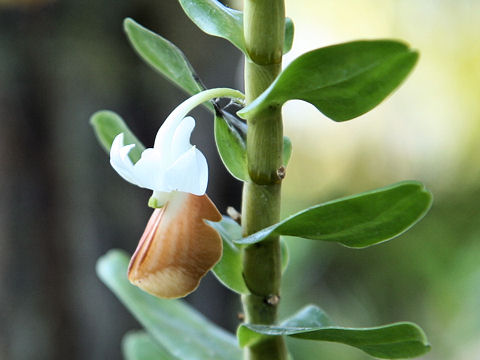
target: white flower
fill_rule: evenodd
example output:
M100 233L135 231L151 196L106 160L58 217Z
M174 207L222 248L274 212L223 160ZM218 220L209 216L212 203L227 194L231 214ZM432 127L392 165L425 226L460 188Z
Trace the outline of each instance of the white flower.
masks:
M222 240L220 234L204 221L220 221L222 217L213 203L205 193L208 180L208 169L205 157L196 147L190 144L190 136L195 124L194 119L186 116L191 109L212 98L226 96L242 99L244 95L232 89L210 89L194 95L176 108L168 117L157 133L153 147L143 151L139 160L134 165L128 155L135 144L124 145L124 133L116 136L110 149L110 164L126 181L154 191L149 203L152 207L161 208L154 211L129 265L128 276L130 282L147 292L161 298L171 298L182 297L195 290L201 279L222 257Z
M149 148L142 152L141 157L134 165L128 155L135 144L124 145L124 134L122 133L116 136L112 144L110 152L110 162L113 168L127 181L140 187L153 190L157 206L163 206L170 192L175 191L187 192L196 195L201 195L205 194L208 181L208 167L204 155L194 146L190 145L190 136L196 121L191 117L185 117L192 106L192 97L183 103L172 112L160 128L156 136L153 148Z

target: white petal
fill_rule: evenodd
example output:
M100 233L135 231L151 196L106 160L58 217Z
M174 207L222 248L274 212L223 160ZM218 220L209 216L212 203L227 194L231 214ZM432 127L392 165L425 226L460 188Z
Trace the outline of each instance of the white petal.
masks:
M176 108L173 111L167 118L162 125L157 133L154 144L154 148L162 152L163 153L167 153L170 149L174 134L179 125L180 125L187 114L196 106L198 101L195 101L195 95L182 103Z
M168 117L160 128L155 139L154 147L144 151L139 161L134 166L127 154L135 145L123 145L123 134L119 135L113 142L111 152L111 163L115 170L126 180L138 186L150 189L156 192L184 191L197 195L204 195L208 180L208 169L205 157L202 153L190 144L190 136L195 124L194 118L185 116L195 107L212 98L219 91L207 90L191 97L178 106Z
M195 127L195 120L191 117L185 117L182 121L178 126L175 131L171 144L170 151L170 156L172 160L170 165L174 163L180 156L189 150L192 146L190 143L190 137L194 127Z
M189 150L179 157L175 163L165 172L165 184L172 191L176 190L191 193L195 195L201 195L205 194L208 181L208 168L206 160L203 154L193 146Z
M159 130L155 139L154 148L158 148L163 154L166 144L170 144L172 137L173 133L182 120L186 117L189 112L197 106L214 97L211 96L212 92L209 90L195 94L177 106L167 118ZM209 93L208 95L205 93Z
M128 145L124 146L124 134L122 133L116 136L112 143L110 154L110 163L120 176L129 182L136 184L134 172L134 166L128 155L128 154L135 145L133 144Z
M138 186L156 191L167 191L164 186L164 172L168 165L165 163L165 159L160 152L155 149L149 148L142 152L141 159L134 165L134 175Z
M164 154L168 154L169 148L171 147L171 143L176 129L181 122L182 118L173 118L169 116L162 125L159 129L156 136L153 148L159 151Z

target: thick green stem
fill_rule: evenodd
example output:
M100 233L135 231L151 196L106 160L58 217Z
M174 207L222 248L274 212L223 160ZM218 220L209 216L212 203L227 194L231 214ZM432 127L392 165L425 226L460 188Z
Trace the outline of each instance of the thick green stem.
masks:
M242 225L244 234L249 235L279 221L280 207L281 179L277 173L282 164L283 128L280 108L270 108L260 114L248 118L247 145L247 159L250 182L245 183L242 208ZM277 76L281 69L285 14L284 7L284 0L244 0L244 32L249 59L246 59L245 72L245 88L247 105L265 90ZM243 254L243 275L251 294L242 297L246 323L273 324L277 321L277 310L280 297L281 271L281 257L279 237L272 238L245 248ZM287 358L284 340L280 337L272 337L245 349L245 359L254 360L266 360L270 359L281 360Z

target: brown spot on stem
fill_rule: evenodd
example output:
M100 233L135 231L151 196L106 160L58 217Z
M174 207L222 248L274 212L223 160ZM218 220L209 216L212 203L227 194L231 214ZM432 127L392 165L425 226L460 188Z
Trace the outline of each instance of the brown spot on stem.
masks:
M283 180L285 178L286 174L286 169L283 165L278 169L277 170L277 176L279 180Z
M273 295L269 295L266 300L267 304L274 306L278 305L280 300L280 297L277 295L271 294Z

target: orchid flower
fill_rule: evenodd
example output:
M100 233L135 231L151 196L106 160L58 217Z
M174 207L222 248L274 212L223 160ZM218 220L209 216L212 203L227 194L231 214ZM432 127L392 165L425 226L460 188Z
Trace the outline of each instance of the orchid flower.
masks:
M221 215L213 203L205 193L208 181L208 169L205 157L196 147L190 144L190 136L195 124L194 118L185 116L195 107L215 97L228 96L243 98L243 94L231 89L210 89L194 95L178 106L167 118L157 133L153 147L143 151L139 160L134 164L128 156L135 144L124 145L124 133L116 136L110 149L110 163L120 176L132 184L152 190L153 194L149 201L149 205L156 208L152 214L129 265L128 276L131 283L156 296L164 298L173 298L185 296L196 289L201 279L220 259L222 254L222 241L219 235L205 220L220 221Z

